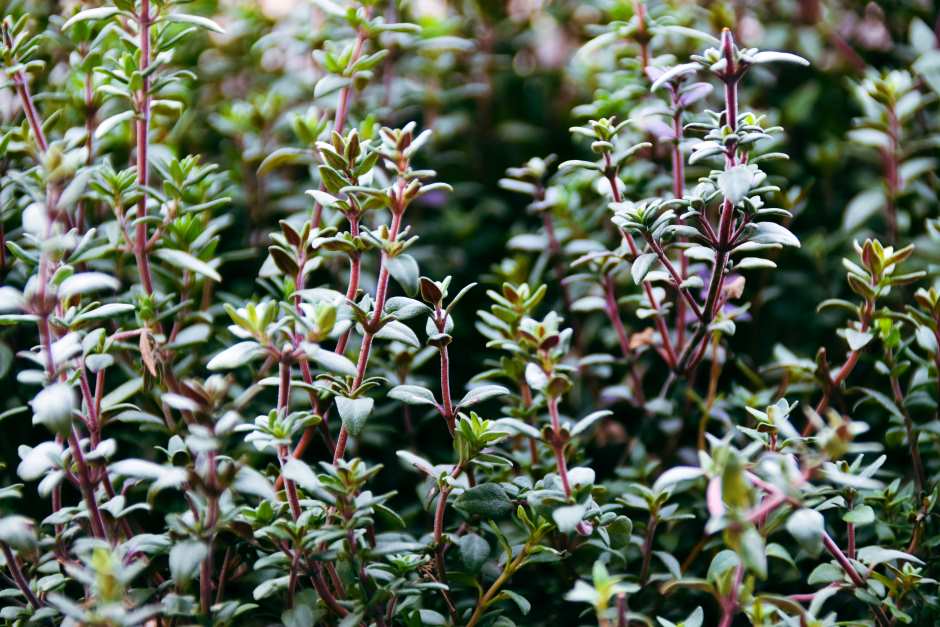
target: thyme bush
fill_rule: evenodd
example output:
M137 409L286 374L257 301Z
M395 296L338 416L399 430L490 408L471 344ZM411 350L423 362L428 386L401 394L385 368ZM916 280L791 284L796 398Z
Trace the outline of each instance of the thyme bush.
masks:
M940 326L938 189L940 22L931 3L530 2L181 2L153 0L47 4L9 0L3 3L0 102L0 375L3 379L0 510L1 620L10 625L540 625L929 625L937 621Z

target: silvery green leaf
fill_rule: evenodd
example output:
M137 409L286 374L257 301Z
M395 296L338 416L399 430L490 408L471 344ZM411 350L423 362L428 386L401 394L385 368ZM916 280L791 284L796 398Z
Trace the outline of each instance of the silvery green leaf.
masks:
M309 465L301 460L290 457L284 464L282 471L282 475L286 479L292 481L306 491L311 492L320 489L321 483Z
M426 405L437 406L437 402L432 392L426 388L415 385L399 385L389 391L388 397L398 400L411 405Z
M65 279L59 287L58 291L59 295L63 300L75 295L88 293L105 290L116 290L120 288L120 284L118 280L107 274L100 272L85 272L75 274Z
M343 355L322 348L313 344L304 344L303 346L308 357L328 371L334 373L354 377L356 374L356 366L353 362Z
M0 518L0 542L3 542L19 550L28 551L35 548L37 540L34 528L33 521L24 516L16 515L10 515Z
M751 63L758 64L778 62L794 63L799 65L808 66L810 65L809 61L797 55L791 53L774 51L762 51L755 54L751 57Z
M225 32L219 25L212 20L202 16L178 13L170 13L160 18L162 21L187 24L192 25L221 34Z
M718 176L717 182L724 198L734 205L736 205L748 195L755 178L754 167L746 165L738 165L728 170L721 172Z
M753 225L755 227L755 234L751 236L750 241L762 244L777 244L785 246L800 247L800 243L796 236L786 228L776 223L770 222L760 222Z
M527 384L534 390L542 391L548 383L548 378L542 368L536 364L531 362L527 364L525 371L525 376Z
M541 434L536 428L518 419L506 417L505 418L501 418L496 421L497 425L505 426L518 434L527 436L536 439L541 439Z
M689 466L678 466L669 469L659 476L653 486L653 491L658 493L670 488L681 482L695 480L705 475L705 471L702 468Z
M376 338L385 340L398 341L416 348L421 348L421 343L416 334L405 324L397 320L390 320L384 324L381 328L375 335Z
M24 301L23 294L18 290L10 286L0 286L0 312L4 313L20 311L24 308Z
M95 308L76 316L75 320L84 322L90 320L110 319L126 313L135 312L135 305L124 303L110 303Z
M652 84L650 90L654 92L671 80L675 78L696 72L701 66L697 63L685 63L673 67L661 74Z
M121 11L116 7L106 6L87 9L81 11L73 16L65 22L62 26L63 31L67 30L77 23L84 21L105 19L118 14Z
M609 410L598 410L587 415L579 420L570 428L569 432L572 437L576 436L584 432L591 427L594 423L603 418L608 417L613 415L613 412Z
M320 79L316 84L314 90L314 98L319 98L334 92L351 84L351 79L331 74L327 74Z
M569 533L573 531L582 520L586 510L585 506L579 505L557 507L552 513L552 517L560 533Z
M254 600L258 601L268 597L283 589L287 588L290 580L290 575L282 575L284 576L270 578L265 580L253 589L252 595Z
M217 354L211 359L207 365L208 370L226 370L235 368L246 365L258 357L264 354L264 350L258 342L251 340L237 343Z
M127 110L108 117L97 124L94 135L97 140L103 137L110 131L122 123L133 119L134 115L134 110Z
M235 476L233 487L239 493L256 496L262 499L270 501L276 500L276 494L270 481L262 474L250 466L242 465Z
M596 589L584 581L579 580L575 582L574 588L565 594L565 600L573 602L581 602L595 605L601 596Z
M60 467L63 449L61 445L53 441L45 441L34 447L21 446L18 453L22 459L17 468L17 475L25 481L31 481L41 478L49 469Z
M509 390L503 386L499 385L481 385L470 389L462 399L456 404L460 408L468 407L492 398L500 396L504 396L510 394Z
M170 573L175 581L182 585L196 578L202 560L208 556L208 548L203 542L195 540L185 540L174 545L170 551L169 558Z
M222 278L219 274L212 266L189 253L184 251L175 249L161 248L154 253L157 257L179 268L196 273L217 282L221 282Z
M335 403L343 423L350 435L357 436L361 433L369 416L370 416L374 405L374 399L369 397L351 398L340 396L335 397Z
M818 511L804 507L792 513L788 518L786 524L787 530L807 553L817 557L821 552L823 547L822 537L825 532L825 525L823 517Z
M739 544L742 560L747 567L760 579L765 579L767 575L767 557L763 538L759 531L753 526L748 526L740 536Z
M879 547L880 546L866 546L858 550L858 560L871 567L887 562L901 561L905 561L917 564L925 563L917 557L903 551Z
M635 284L640 285L650 270L657 257L655 253L650 252L642 254L636 257L632 263L631 268L631 275Z
M406 450L400 450L395 453L406 465L412 466L427 475L433 477L435 473L433 465L425 459Z
M401 320L410 319L422 314L426 314L430 313L430 308L425 304L411 298L397 296L388 299L385 306L385 311L390 314L394 315L396 319Z
M933 330L928 327L923 325L919 325L915 335L918 345L924 350L933 355L940 352L936 335Z
M577 489L581 487L593 485L595 481L596 473L592 468L586 467L577 467L569 469L568 473L568 479L570 484L573 489Z
M417 294L420 271L418 264L412 256L407 254L400 254L387 260L387 266L390 274L399 284L410 297Z
M60 382L49 385L38 393L30 402L33 413L33 424L42 424L55 433L66 434L70 432L72 424L73 411L76 407L76 395L73 389L69 384Z
M746 257L741 259L734 264L734 269L739 270L760 269L775 268L777 267L776 263L768 259L756 257Z
M859 350L868 344L875 336L870 332L864 332L849 328L846 329L842 330L842 333L848 343L850 349L854 351Z

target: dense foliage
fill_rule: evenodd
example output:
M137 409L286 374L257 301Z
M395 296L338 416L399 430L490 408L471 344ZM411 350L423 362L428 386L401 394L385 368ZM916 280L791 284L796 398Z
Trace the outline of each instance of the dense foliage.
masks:
M577 0L490 2L339 0L37 2L4 0L0 53L0 408L0 620L9 625L528 625L793 626L935 624L940 618L938 593L940 430L940 104L940 15L929 0L871 3Z

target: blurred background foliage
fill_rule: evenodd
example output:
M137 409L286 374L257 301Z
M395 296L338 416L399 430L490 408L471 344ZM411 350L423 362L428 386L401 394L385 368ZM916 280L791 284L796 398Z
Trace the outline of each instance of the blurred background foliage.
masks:
M549 301L559 302L560 292L544 250L531 251L517 235L538 231L541 219L528 210L525 197L499 188L507 169L534 157L591 158L586 146L573 140L568 128L600 114L632 119L644 104L618 72L633 72L638 47L626 37L583 48L610 23L633 17L633 2L598 0L417 0L373 5L391 22L406 21L421 25L420 34L385 32L376 38L391 53L374 68L375 78L356 91L349 122L365 130L375 121L392 127L413 120L435 132L418 165L434 168L455 192L430 194L414 204L408 219L422 238L412 251L427 276L453 276L456 287L478 280L490 287L504 280L550 283ZM741 98L783 126L789 160L772 169L790 182L787 200L802 247L780 254L777 272L754 276L746 288L754 305L729 344L739 368L724 371L731 379L776 357L780 347L811 361L819 345L832 345L839 315L815 312L819 301L850 294L840 260L851 253L852 241L891 230L870 201L884 177L880 153L861 144L851 134L868 111L856 91L867 76L907 70L932 104L909 121L904 133L913 141L927 137L924 154L938 156L936 102L940 81L937 40L940 23L936 3L928 0L882 2L762 0L684 2L650 2L650 12L711 33L732 27L740 45L795 52L811 61L811 67L788 66L753 73ZM231 196L231 222L221 241L223 288L234 302L252 295L270 234L281 218L309 212L313 201L303 192L318 185L313 165L294 159L258 168L278 148L306 148L293 129L297 117L314 121L334 109L337 91L324 82L323 52L352 35L326 23L330 0L194 1L186 12L212 17L226 31L191 33L176 50L175 64L193 69L194 77L176 86L183 104L180 115L156 114L153 136L154 158L195 154L219 167L213 194ZM48 70L33 77L38 107L50 109L63 86L77 79L68 55L95 53L56 39L62 17L80 8L79 2L1 0L4 15L32 14L32 31L47 33L38 51ZM917 242L916 256L935 279L940 262L940 240L928 238L924 220L937 217L939 177L933 162L898 199L897 226L900 240ZM472 313L489 305L483 289L474 289L456 315L454 379L463 382L484 368L483 337L474 329ZM626 440L650 443L663 436L653 421L641 421L627 407L593 450L598 470L621 458ZM21 406L12 360L32 340L5 330L0 333L1 406ZM404 436L393 423L369 433L370 457L395 467L393 451ZM667 150L653 147L644 167L623 173L627 183L667 189L670 182L648 164L669 161ZM561 595L571 587L568 577L518 583L533 603L532 621L544 618L538 594ZM16 445L32 438L30 427L6 421L0 441L0 459L16 460ZM109 155L128 155L134 146L131 127L105 137ZM20 120L14 90L0 87L0 125ZM680 62L702 47L700 42L675 36L667 49ZM378 477L375 492L414 481L411 475L388 471ZM18 218L0 197L4 227L14 230ZM40 514L47 504L25 497L22 504ZM49 123L64 130L76 123L61 116ZM578 204L577 186L569 186L566 202ZM438 432L432 429L424 445L433 450ZM367 268L363 280L374 280L375 268ZM903 448L887 452L903 462ZM604 325L585 314L583 324ZM111 114L106 103L98 118Z

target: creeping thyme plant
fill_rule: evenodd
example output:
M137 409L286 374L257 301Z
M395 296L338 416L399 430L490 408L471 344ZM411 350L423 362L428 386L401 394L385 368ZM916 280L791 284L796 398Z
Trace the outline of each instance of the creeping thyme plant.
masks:
M0 379L0 478L0 622L11 625L404 625L795 626L935 624L940 619L937 502L940 465L940 179L940 18L931 3L701 2L614 0L535 2L118 0L54 3L0 0Z

